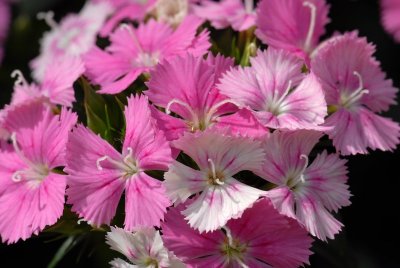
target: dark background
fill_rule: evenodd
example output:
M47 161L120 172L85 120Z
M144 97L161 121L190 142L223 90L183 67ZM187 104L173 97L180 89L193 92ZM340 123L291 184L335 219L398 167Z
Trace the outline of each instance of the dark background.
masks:
M343 230L334 240L328 243L314 242L314 254L311 258L311 267L362 268L400 267L399 255L400 251L400 223L399 210L400 185L399 180L400 152L398 148L394 153L376 151L366 156L349 157L349 182L352 195L352 205L341 210L339 217L345 226ZM48 29L44 23L36 20L35 15L38 11L55 10L57 21L66 13L79 10L83 4L83 0L22 0L19 5L13 5L13 21L6 47L5 58L0 69L0 101L1 107L10 100L13 81L9 76L12 70L21 69L25 74L29 74L28 62L38 54L38 43L43 31ZM396 86L400 87L400 45L395 43L389 35L385 33L380 23L380 13L378 0L330 0L331 6L330 14L331 20L326 37L337 31L341 32L358 29L361 35L377 45L376 55L388 77L392 78ZM45 235L40 238L35 237L11 246L0 245L1 267L23 267L27 265L35 267L46 267L64 240L50 241L53 237ZM58 267L108 267L107 263L112 258L101 233L90 234L86 244L81 243L60 262ZM400 106L395 106L386 114L400 123Z

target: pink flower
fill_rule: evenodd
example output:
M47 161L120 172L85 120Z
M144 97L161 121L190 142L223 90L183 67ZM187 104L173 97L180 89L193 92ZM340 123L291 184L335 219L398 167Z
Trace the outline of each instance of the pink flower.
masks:
M99 93L115 94L124 90L141 74L145 72L149 72L158 62L171 57L189 52L195 55L203 55L210 46L208 39L208 32L204 31L196 37L196 32L201 23L200 19L189 15L179 26L175 31L167 24L150 20L145 24L140 24L138 28L134 28L129 25L123 25L110 36L111 44L104 52L98 48L93 49L86 55L85 60L87 71L87 75L94 83L102 85Z
M225 128L229 127L233 134L238 134L256 137L267 135L268 131L262 126L257 121L251 113L246 108L233 114L232 113L238 110L231 100L220 94L216 88L216 84L219 79L227 70L233 66L233 60L219 55L215 57L210 53L207 58L197 57L187 54L182 57L176 57L171 60L163 62L150 72L151 79L147 84L149 88L145 93L155 105L165 108L168 114L172 111L183 119L177 119L160 113L156 113L157 118L161 121L160 126L166 133L167 137L171 140L176 139L186 131L191 131L204 130L211 127L221 128Z
M77 57L81 56L90 50L95 45L97 33L108 15L111 11L109 5L104 3L94 4L90 3L85 5L79 14L68 14L58 25L53 19L53 13L51 12L38 14L38 18L43 18L51 27L51 31L46 32L41 42L41 50L40 55L31 62L31 67L33 71L32 76L38 81L42 81L49 65L54 61L61 61L65 58L71 57Z
M33 83L29 84L18 69L14 71L11 76L18 78L15 82L11 103L13 105L17 105L33 99L42 98L43 102L47 102L54 105L57 104L70 107L75 100L73 85L76 80L80 77L84 70L84 66L79 57L71 57L55 60L51 62L45 72L43 79L39 85Z
M121 153L100 137L80 124L70 135L67 147L67 166L65 170L68 174L68 203L72 205L72 209L91 224L98 226L102 224L109 224L116 212L116 208L125 189L125 230L132 230L139 227L146 227L159 226L167 207L170 206L170 200L166 197L164 187L161 182L147 175L144 171L155 170L167 170L172 160L170 147L163 134L155 127L155 122L151 117L148 101L145 97L131 97L125 110L126 126L126 132Z
M278 213L267 199L263 198L255 203L252 207L247 209L240 218L230 220L222 229L209 233L200 234L189 226L182 216L180 210L185 209L183 205L171 209L167 212L165 223L162 224L164 242L168 249L172 251L190 267L283 267L287 268L300 266L308 261L312 239L307 236L307 232L295 221Z
M3 46L6 39L9 26L10 22L11 16L10 4L8 0L0 0L0 64L1 64L3 57Z
M3 242L12 243L29 238L33 234L37 234L45 228L45 226L54 224L62 214L64 206L64 199L66 184L66 176L58 173L54 169L65 165L65 147L70 129L76 123L77 115L63 108L60 116L54 116L49 108L44 110L43 118L32 128L22 128L12 134L11 138L14 150L7 152L0 152L0 232ZM26 115L27 119L31 115Z
M111 232L108 232L106 237L107 241L106 242L110 245L112 249L121 253L126 256L133 265L119 258L114 259L110 264L115 268L132 267L157 267L164 268L168 267L181 268L185 267L182 262L175 257L173 253L169 252L167 248L164 245L160 233L152 228L138 230L134 233L128 232L121 228L111 227Z
M326 120L325 126L331 127L326 131L336 148L344 155L362 153L368 153L367 148L385 150L393 150L399 142L400 128L398 124L388 119L375 114L383 111L387 111L390 105L395 104L395 100L397 89L393 87L392 81L385 78L385 73L381 70L380 65L373 56L376 48L364 38L358 37L357 31L334 37L322 44L313 57L311 65L314 72L320 79L325 93L327 103L333 112Z
M295 53L305 58L317 46L319 39L325 32L325 25L329 22L328 13L329 7L324 0L261 0L257 8L257 19L256 23L257 27L256 34L264 43L276 48L284 49Z
M393 35L393 36L397 42L400 42L400 1L396 0L381 0L380 3L381 4L382 20L383 26L385 27L386 31Z
M239 172L245 170L252 171L260 168L264 154L260 142L240 137L234 137L226 136L222 131L208 130L204 132L185 133L183 137L173 142L173 146L182 151L192 159L198 165L199 171L175 161L164 175L167 193L175 204L183 203L193 194L200 193L194 200L182 213L189 222L190 226L202 232L213 231L225 225L229 219L240 216L243 211L254 203L265 192L246 185L232 177Z
M219 2L208 0L203 0L200 5L194 8L195 14L200 17L211 21L212 26L218 29L226 28L230 26L237 31L244 31L254 26L255 26L256 14L254 8L254 0L223 0Z
M264 126L275 129L279 128L296 129L314 129L324 122L324 118L327 113L326 104L321 86L317 79L313 73L305 74L301 71L304 63L301 59L286 51L269 48L265 52L259 51L257 56L250 59L252 67L238 67L229 71L221 78L218 87L221 93L229 97L241 107L247 107L253 110L254 115Z
M272 134L270 138L266 140L264 147L266 154L265 162L259 175L272 183L276 184L277 187L267 192L266 196L270 198L275 208L283 214L298 220L313 235L325 241L327 237L333 239L334 235L340 231L342 224L333 217L329 212L333 211L337 212L340 207L350 205L350 194L346 183L347 179L347 170L345 165L346 161L341 159L335 154L328 155L325 151L318 155L310 165L308 156L314 146L318 141L322 134L316 131L298 130L300 131L281 132L277 131Z

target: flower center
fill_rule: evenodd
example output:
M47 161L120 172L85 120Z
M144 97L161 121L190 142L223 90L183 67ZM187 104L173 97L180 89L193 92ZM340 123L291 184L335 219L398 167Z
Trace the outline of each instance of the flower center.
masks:
M215 122L218 116L215 115L220 107L226 104L230 103L239 106L239 104L230 99L223 100L215 104L211 107L202 112L195 111L189 104L185 102L178 99L173 99L167 104L166 109L166 113L168 114L172 113L170 109L172 105L177 104L183 107L189 114L189 118L183 118L187 120L190 131L194 132L197 130L203 131Z
M231 234L231 232L229 228L225 226L225 227L221 228L225 231L226 237L221 247L221 252L229 261L229 263L233 262L237 262L241 268L247 268L249 267L244 263L244 254L246 253L247 249L247 245L242 243L238 240L233 238Z
M292 85L292 81L290 80L286 89L282 95L280 97L280 95L277 89L275 89L274 95L272 99L265 104L265 110L271 113L276 116L280 115L280 114L284 113L285 109L284 108L285 100L290 93L293 89Z
M209 158L208 160L209 164L209 169L207 177L207 181L209 185L215 185L213 186L223 185L224 183L225 177L222 171L217 171L214 163L212 159Z
M140 52L132 65L137 66L152 67L155 66L159 62L160 54L159 52L154 52L150 53L144 52Z
M368 94L370 92L366 89L364 89L363 81L361 75L356 71L352 72L358 79L359 83L359 87L355 90L352 92L346 91L342 91L340 96L339 105L343 107L348 109L352 107L358 103L361 99L364 94Z
M109 165L110 163L112 167L113 168L117 168L121 170L123 174L123 177L127 179L139 172L138 162L133 158L132 154L133 152L131 147L127 147L127 152L122 160L116 160L106 155L97 159L96 164L98 170L101 171L106 167L102 165L102 162L107 161Z

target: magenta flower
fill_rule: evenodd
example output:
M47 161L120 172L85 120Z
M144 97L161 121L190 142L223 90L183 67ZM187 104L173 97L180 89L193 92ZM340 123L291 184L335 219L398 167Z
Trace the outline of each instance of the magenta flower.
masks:
M141 74L145 72L149 72L158 62L176 55L184 54L188 52L199 56L204 54L210 46L208 39L208 32L204 31L196 37L196 32L201 23L201 20L192 16L188 16L179 26L176 30L164 23L150 20L145 24L140 24L138 28L134 28L129 25L123 25L110 36L111 44L105 51L96 48L90 51L85 57L88 77L95 83L101 85L101 89L98 93L116 94L124 90Z
M400 42L400 1L396 0L381 0L380 2L381 6L382 20L383 26L385 27L386 31L393 35L394 39L398 42Z
M229 97L241 107L247 107L251 109L254 115L264 126L275 129L279 128L296 129L314 129L324 122L324 118L327 113L326 104L321 86L316 77L313 73L305 74L301 71L304 63L301 59L286 51L269 48L265 52L259 51L257 56L250 59L252 67L238 67L229 71L221 78L218 87L221 93Z
M238 134L256 137L267 135L268 131L261 125L257 121L251 113L246 109L236 112L238 110L236 106L232 104L233 101L220 94L216 88L216 84L219 79L227 70L233 66L233 60L219 55L215 57L210 53L206 60L201 57L197 57L187 54L182 57L176 57L170 61L165 61L159 65L150 73L151 79L147 84L149 88L145 93L155 105L165 108L168 114L172 111L183 119L177 119L171 116L165 115L160 113L156 113L157 118L161 121L160 126L165 131L168 138L172 140L176 139L186 131L191 131L204 130L211 127L220 128L229 128L233 134Z
M175 161L164 175L167 193L172 201L176 204L183 203L193 194L200 193L188 207L182 211L191 226L201 232L213 231L225 225L229 219L239 216L243 211L254 203L265 192L246 185L232 177L239 172L245 170L252 171L260 168L264 157L264 153L261 147L261 142L243 138L226 136L222 131L208 130L204 132L186 133L178 140L172 142L173 146L187 154L198 165L199 171Z
M152 228L145 229L141 229L133 233L128 232L120 228L111 227L111 232L108 232L106 237L108 246L109 244L112 249L121 253L129 259L129 263L119 258L117 258L110 262L113 268L118 268L141 267L154 268L158 267L163 268L171 267L176 268L182 268L186 267L181 261L177 259L173 253L169 252L167 248L164 245L160 233Z
M66 176L54 171L54 169L65 165L65 146L67 141L68 133L77 120L76 114L63 109L60 116L54 116L49 108L44 110L43 118L32 128L22 128L12 134L11 138L14 151L0 152L0 234L3 242L14 243L20 239L25 240L33 234L37 234L45 228L45 226L54 224L63 213L66 182ZM30 115L26 115L26 119L30 119Z
M389 119L374 114L388 110L389 106L396 103L395 99L397 90L393 85L391 80L385 78L385 73L381 70L380 65L373 56L376 48L364 38L359 38L357 32L346 33L346 34L334 37L327 41L316 51L311 63L312 69L320 79L325 93L327 103L334 113L327 118L325 125L329 127L326 132L333 141L334 146L344 155L362 153L368 153L367 148L385 150L393 150L399 142L400 128L398 124Z
M45 102L52 104L57 104L70 107L75 100L73 85L76 80L80 77L84 70L84 66L79 57L66 57L66 58L55 60L50 63L44 74L43 79L39 85L33 83L29 84L25 79L19 70L15 70L10 76L18 78L15 82L11 103L13 105L17 105L33 99L41 98Z
M32 76L38 81L42 81L49 65L54 61L61 61L65 58L74 57L79 57L88 52L91 48L95 46L96 38L97 34L104 22L106 18L111 12L109 4L101 3L97 4L87 3L79 14L71 14L62 19L58 25L53 19L53 12L43 13L39 13L38 17L43 19L48 23L52 30L44 34L41 45L40 55L31 62L31 67L33 71Z
M200 5L194 8L194 13L198 16L205 19L210 21L212 26L218 29L226 28L230 26L237 31L244 31L254 26L255 26L256 14L254 8L254 0L223 0L219 2L208 0L203 0Z
M125 110L126 126L126 132L121 153L100 137L80 124L70 135L67 147L67 165L65 171L69 174L68 179L67 202L72 205L72 209L91 224L98 226L102 224L109 224L116 212L117 206L125 189L125 220L124 225L126 230L132 230L138 227L146 227L159 226L167 207L170 206L170 200L166 197L164 187L161 182L147 175L144 171L155 170L168 170L168 166L172 161L170 147L163 134L156 128L154 119L152 119L148 102L145 97L131 97Z
M283 214L298 220L313 235L325 241L327 237L333 239L334 235L340 231L342 224L333 217L329 212L333 211L337 212L339 208L350 205L350 193L348 189L347 180L347 170L345 165L346 161L341 159L335 154L328 155L326 151L318 155L310 165L308 156L314 146L318 141L322 134L316 131L301 130L297 131L281 132L277 131L272 134L270 138L266 140L264 147L266 154L265 162L259 175L269 181L277 185L277 187L267 192L266 196L270 198L275 208Z
M294 267L299 267L303 264L308 262L312 240L304 229L294 220L279 214L273 207L268 199L263 198L255 203L252 207L245 210L240 218L231 220L220 230L201 234L189 227L180 212L185 207L181 205L171 209L167 212L165 223L162 224L164 242L168 249L172 251L184 262L190 267L283 267L287 268Z
M257 19L256 23L257 27L256 34L264 43L276 48L284 49L295 53L305 58L308 56L317 45L320 37L325 33L325 26L329 21L328 15L329 7L324 0L261 0L257 8Z

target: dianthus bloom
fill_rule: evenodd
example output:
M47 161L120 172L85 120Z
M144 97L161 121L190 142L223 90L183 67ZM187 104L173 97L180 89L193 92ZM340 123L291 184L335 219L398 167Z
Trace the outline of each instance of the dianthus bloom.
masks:
M3 242L13 243L21 239L25 240L33 234L37 234L47 226L54 224L63 213L66 182L66 176L55 169L65 165L65 146L67 141L68 133L77 120L76 114L65 109L61 110L61 115L53 115L51 109L47 107L43 112L43 118L33 128L21 128L11 136L12 143L14 151L0 152L0 234ZM33 119L30 114L26 114L26 120Z
M184 206L181 205L168 211L165 221L162 225L164 242L168 249L172 251L189 267L249 267L253 268L264 267L283 267L287 268L298 267L308 262L308 258L311 254L310 248L312 240L304 229L294 220L278 213L267 199L263 198L255 203L252 207L245 210L240 218L230 220L222 229L207 233L200 233L190 227L180 213ZM223 213L222 209L219 213Z
M148 72L161 61L176 55L186 54L188 52L194 55L201 56L206 52L210 45L208 38L208 32L204 31L196 37L196 32L202 21L194 16L188 16L175 30L167 24L150 19L146 24L140 24L137 29L129 25L123 25L119 28L110 36L111 44L105 51L96 48L90 51L85 57L85 61L87 69L87 75L92 82L101 85L101 89L98 93L116 94L126 89L131 83L135 81L141 73Z
M75 100L73 84L84 71L84 66L79 57L68 57L52 61L46 69L42 80L39 84L33 83L29 84L25 79L19 70L13 71L12 76L18 78L15 82L13 95L12 96L11 105L17 105L33 99L41 98L45 102L55 105L57 104L70 107Z
M203 0L199 6L195 7L194 11L196 15L202 18L209 20L211 23L211 25L217 29L225 28L231 26L234 30L239 31L243 31L255 26L256 14L254 8L254 0L244 0L244 2L241 0L223 0L219 2L208 0Z
M277 129L281 128L294 129L311 129L318 128L318 125L322 124L327 113L327 109L326 104L321 86L316 77L313 73L306 74L302 72L304 61L289 52L272 48L268 48L265 52L259 51L256 57L250 59L252 67L238 67L229 71L223 75L218 86L221 93L229 97L241 107L247 107L251 109L255 117L266 127Z
M340 231L342 224L335 219L329 212L333 211L337 212L339 208L350 205L347 181L347 170L345 165L346 161L341 159L335 154L328 155L326 151L318 155L310 165L308 156L322 134L316 131L300 130L291 132L274 132L264 145L266 156L262 171L259 175L269 181L277 185L277 187L267 192L266 196L270 198L275 208L285 215L297 219L313 235L325 241L327 237L333 239L334 235Z
M384 27L385 27L386 31L392 34L397 42L400 42L400 1L396 0L380 0L381 5L382 21Z
M165 108L168 113L173 112L181 117L178 119L171 116L164 115L158 112L157 117L162 121L161 126L169 139L175 139L182 135L186 131L194 132L198 130L202 131L210 127L223 128L229 128L232 133L256 137L267 135L268 131L259 123L249 110L245 109L238 111L238 108L232 104L233 101L218 92L216 84L219 79L229 68L233 67L233 60L219 55L214 56L210 53L206 59L188 54L181 57L176 57L169 61L165 61L159 65L150 73L151 79L147 84L149 88L145 93L155 105Z
M236 180L233 176L243 170L253 171L261 167L264 155L260 142L240 137L232 137L224 135L222 131L208 130L204 132L185 133L183 137L173 142L173 146L180 150L193 159L199 168L199 171L175 161L164 175L167 193L175 204L183 203L193 194L200 193L186 209L182 211L191 226L201 232L213 231L225 225L228 220L239 216L245 209L253 204L265 192L249 186Z
M362 153L364 154L368 152L367 148L385 150L393 150L399 142L400 128L398 124L389 119L375 114L383 111L387 111L390 105L397 104L395 100L397 89L393 87L392 81L385 78L385 73L381 70L379 62L373 56L375 47L367 42L366 38L359 38L357 32L352 32L334 37L327 41L316 51L311 63L312 69L319 78L322 84L327 103L333 113L326 119L327 133L333 141L334 146L344 155Z
M98 226L102 224L109 224L116 212L117 206L125 189L125 229L130 230L139 227L146 227L159 226L170 203L165 194L165 189L161 182L147 175L144 171L155 170L168 170L168 166L172 160L170 147L162 132L157 129L155 121L151 117L150 108L146 97L131 97L125 110L126 130L121 153L100 137L80 124L70 135L67 147L67 165L65 170L69 174L68 179L67 202L72 205L72 210L91 224Z
M276 48L284 49L297 54L305 58L317 46L319 39L325 32L325 26L329 21L328 14L329 8L325 0L261 0L257 8L257 19L256 23L257 27L256 34L264 43Z
M90 3L84 6L84 7L79 14L68 14L58 25L53 19L53 13L49 12L45 14L39 13L38 17L45 19L47 23L51 26L51 31L45 33L41 42L41 46L40 55L31 62L32 74L37 81L42 81L49 64L55 60L58 61L71 57L77 57L81 56L90 50L95 44L97 34L105 19L110 12L110 5L103 3L96 4Z
M112 249L121 253L129 259L129 263L119 258L115 259L109 263L115 268L143 267L150 268L156 268L154 267L165 268L169 267L178 268L182 268L186 266L179 260L164 246L160 233L152 228L147 228L141 229L132 233L128 232L121 228L111 227L111 232L108 232L106 237L107 241L106 242L110 245Z

